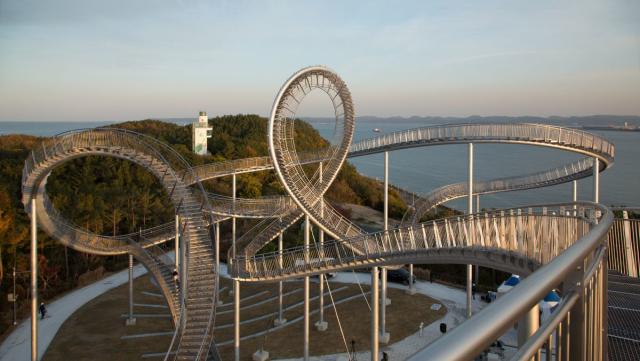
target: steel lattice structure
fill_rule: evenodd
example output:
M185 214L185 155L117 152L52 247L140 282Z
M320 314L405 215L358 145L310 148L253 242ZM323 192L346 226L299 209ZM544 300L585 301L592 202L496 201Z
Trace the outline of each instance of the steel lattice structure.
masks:
M473 195L545 187L595 175L614 164L615 147L604 138L579 130L541 124L456 124L418 128L383 135L351 144L356 118L348 85L333 71L320 65L296 71L282 86L275 99L269 121L268 138L270 156L191 166L174 149L150 137L119 129L92 129L64 133L45 141L25 162L22 181L23 201L27 213L34 199L41 228L64 244L83 252L105 255L131 254L150 270L167 299L177 329L166 358L202 360L218 358L213 336L217 297L217 251L209 228L230 217L264 218L237 240L238 254L229 254L235 279L247 282L269 282L337 270L410 263L471 263L527 275L525 287L519 287L487 309L495 321L490 327L481 323L489 316L473 317L429 348L438 360L471 360L477 351L492 342L532 307L546 292L561 285L564 293L558 313L520 349L517 359L527 359L540 352L553 332L566 336L555 341L557 353L576 360L569 346L580 355L592 355L594 360L603 360L606 352L606 303L603 295L606 290L606 237L614 218L608 208L588 202L521 207L419 223L420 215L439 204L468 195L468 183L450 184L421 197L404 190L405 196L418 198L413 211L400 228L378 233L366 233L338 212L322 198L347 158L410 148L448 144L489 143L523 144L561 149L585 155L585 159L537 173L498 179L476 184ZM175 238L173 223L122 236L104 236L85 231L64 218L51 203L44 187L52 169L72 159L90 155L112 156L135 162L152 172L167 191L181 220L179 232L187 246L184 303L169 275L174 265L156 245ZM315 90L325 92L332 102L335 118L335 140L324 149L300 152L296 147L296 111L306 95ZM245 199L205 193L200 180L273 169L289 195L257 199ZM304 216L334 240L257 256L259 250ZM620 235L637 234L637 222L616 223L609 241L614 252L609 258L614 269L637 276L638 260L626 253ZM568 322L578 316L585 321L579 324ZM462 336L465 345L451 346Z

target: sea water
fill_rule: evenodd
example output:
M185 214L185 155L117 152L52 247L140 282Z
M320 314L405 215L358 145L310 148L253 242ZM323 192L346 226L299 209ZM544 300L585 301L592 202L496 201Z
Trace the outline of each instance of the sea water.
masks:
M467 180L467 144L432 146L394 151L389 154L390 182L420 194L426 194L438 187ZM474 175L476 181L529 174L565 164L579 159L582 155L562 150L526 145L496 144L474 144ZM640 180L640 132L592 131L613 142L616 147L615 164L600 175L600 201L608 205L640 206L640 192L637 185ZM568 183L545 188L481 196L479 205L483 208L500 208L534 204L572 201L572 184ZM0 122L0 134L28 134L40 136L50 136L69 130L107 125L112 122ZM424 126L433 125L432 120L412 118L383 121L361 121L356 123L354 141L377 136L385 133ZM364 175L381 179L383 175L383 154L375 154L348 160ZM578 181L578 199L583 200L593 200L592 177ZM335 126L327 122L313 122L314 127L324 136L331 136ZM466 208L466 199L449 202L454 207L461 209ZM185 125L185 120L177 120L178 124Z

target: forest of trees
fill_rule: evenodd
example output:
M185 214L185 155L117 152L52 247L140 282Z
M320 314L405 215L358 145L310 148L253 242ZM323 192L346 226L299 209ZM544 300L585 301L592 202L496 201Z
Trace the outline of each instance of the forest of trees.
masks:
M78 226L100 234L119 235L168 222L173 218L173 208L165 192L153 175L141 167L130 162L110 157L90 156L75 159L54 170L47 183L47 191L56 207ZM31 149L39 144L44 138L22 135L0 135L0 281L0 294L5 295L13 288L12 272L15 266L17 272L16 283L21 315L27 311L29 275L29 220L21 202L21 179L23 164ZM268 155L266 131L267 119L254 115L234 115L212 118L213 136L209 141L210 156L196 156L191 151L191 127L153 120L126 122L110 126L129 129L152 136L169 144L194 165L227 160ZM41 295L47 300L77 286L80 276L95 270L110 272L124 268L127 258L123 256L106 257L86 254L66 248L43 232L38 234L40 278L39 283ZM382 187L374 180L360 175L352 165L346 163L325 197L339 207L339 203L354 203L382 210ZM238 175L238 197L256 197L285 193L273 171ZM296 122L296 147L302 151L326 146L327 142L307 122ZM230 177L205 182L206 189L222 194L231 194ZM4 296L0 301L0 329L6 329L12 318L11 305ZM407 208L395 192L390 193L390 215L400 219ZM285 239L288 245L301 242L297 228L293 227ZM239 227L251 227L253 221L241 221Z

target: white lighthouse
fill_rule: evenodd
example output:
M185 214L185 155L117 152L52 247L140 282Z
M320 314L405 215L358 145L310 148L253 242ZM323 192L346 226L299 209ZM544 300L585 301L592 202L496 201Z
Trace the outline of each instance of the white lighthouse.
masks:
M207 139L212 137L212 129L213 128L209 127L207 113L203 111L200 111L198 121L193 123L192 128L192 144L193 152L199 155L205 155L208 153L207 148Z

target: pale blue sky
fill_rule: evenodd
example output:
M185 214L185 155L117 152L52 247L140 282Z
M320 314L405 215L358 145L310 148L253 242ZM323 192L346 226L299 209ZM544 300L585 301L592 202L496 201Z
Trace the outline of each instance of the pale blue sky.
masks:
M358 115L399 116L424 115L460 116L475 115L565 115L610 114L640 115L640 1L389 1L127 1L0 0L0 120L122 120L152 117L187 117L204 108L212 115L235 113L268 114L277 90L290 74L304 66L323 63L337 71L351 88ZM305 115L325 115L325 104L308 104Z

